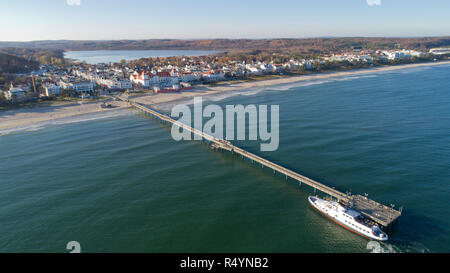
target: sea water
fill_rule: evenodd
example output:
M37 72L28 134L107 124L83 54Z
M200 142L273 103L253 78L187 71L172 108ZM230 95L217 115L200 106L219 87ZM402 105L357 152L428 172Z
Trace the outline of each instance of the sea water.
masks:
M98 114L83 116L14 131L0 131L0 252L68 252L65 245L70 241L79 241L83 252L369 252L367 240L340 227L313 210L306 199L313 191L307 186L300 187L293 181L225 152L214 152L200 141L178 142L171 139L170 127L131 110L121 110L110 115ZM228 96L205 97L209 102L224 106L228 104L280 104L280 146L276 152L259 152L259 142L238 141L234 143L284 166L343 191L368 195L374 200L404 208L397 228L390 234L391 240L381 245L385 250L397 252L450 252L450 78L450 65L381 73L358 77L345 77L327 80L303 82L248 90Z

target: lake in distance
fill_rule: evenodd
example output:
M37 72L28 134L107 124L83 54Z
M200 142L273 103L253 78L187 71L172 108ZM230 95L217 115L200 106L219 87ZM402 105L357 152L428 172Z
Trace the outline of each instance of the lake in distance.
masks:
M64 57L67 59L72 59L76 61L83 62L83 61L89 64L108 63L112 62L114 63L118 63L122 60L130 61L142 58L159 57L187 56L201 56L214 54L219 53L219 51L199 50L95 50L91 51L70 51L64 52Z

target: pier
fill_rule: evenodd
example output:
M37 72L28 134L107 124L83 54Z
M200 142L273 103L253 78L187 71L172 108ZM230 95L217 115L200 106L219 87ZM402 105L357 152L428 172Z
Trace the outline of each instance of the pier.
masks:
M398 220L402 212L390 207L379 203L370 199L365 196L347 194L316 181L284 167L257 155L249 152L232 144L231 142L217 138L177 121L166 115L162 114L139 103L128 101L131 106L160 120L166 123L173 124L201 137L210 142L212 148L231 152L233 154L237 154L259 164L263 167L268 168L285 176L286 179L290 178L296 181L301 185L304 184L313 188L315 192L319 191L334 198L339 202L355 210L385 228L389 227ZM120 96L116 98L123 100Z

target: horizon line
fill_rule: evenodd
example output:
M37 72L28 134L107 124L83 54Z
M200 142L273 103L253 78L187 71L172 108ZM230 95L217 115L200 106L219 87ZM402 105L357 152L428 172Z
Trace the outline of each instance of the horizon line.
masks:
M414 38L435 38L440 37L445 38L450 37L450 33L449 35L440 35L418 36L320 36L300 37L296 38L290 37L266 38L158 38L136 39L73 39L50 39L28 40L0 40L0 43L22 43L43 42L50 41L48 42L67 41L94 41L98 42L105 41L137 41L160 40L174 40L185 41L208 40L291 40L314 39L327 39L350 38L397 38L401 39Z

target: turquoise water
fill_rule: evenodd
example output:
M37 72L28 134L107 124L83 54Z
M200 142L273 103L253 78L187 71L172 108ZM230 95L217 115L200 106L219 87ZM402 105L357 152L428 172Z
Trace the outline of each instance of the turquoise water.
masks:
M214 54L219 52L217 51L195 50L97 50L93 51L68 51L64 53L64 57L70 59L74 59L77 61L83 62L84 61L89 64L107 63L111 62L115 63L119 63L123 59L128 61L142 58L157 57L189 56L200 56Z
M301 187L283 177L226 153L212 152L203 142L176 142L171 139L169 127L132 111L123 111L113 116L89 116L55 124L0 135L0 252L64 252L68 241L79 241L83 252L367 252L367 240L343 229L314 211L306 200L311 191L307 186ZM305 175L342 190L368 194L375 200L404 207L404 213L396 230L391 234L392 240L382 246L387 250L401 252L449 252L450 238L450 182L450 93L449 66L416 69L323 81L315 81L248 90L239 96L208 98L218 104L280 104L280 146L277 152L259 152L259 142L234 142Z

